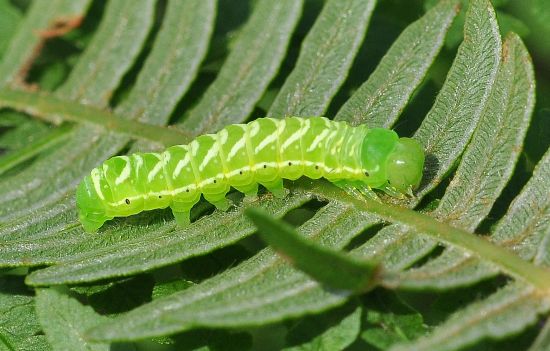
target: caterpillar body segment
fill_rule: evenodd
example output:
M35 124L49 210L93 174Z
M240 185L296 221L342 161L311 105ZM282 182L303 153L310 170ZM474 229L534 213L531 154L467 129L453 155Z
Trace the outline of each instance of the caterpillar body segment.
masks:
M417 141L407 138L399 138L394 131L378 128L370 129L365 126L350 127L347 123L331 121L323 117L300 118L292 117L283 119L261 118L246 124L230 125L215 134L201 135L187 145L171 146L161 153L138 153L128 156L117 156L107 160L85 177L78 187L76 196L80 220L85 230L91 232L96 231L106 221L116 217L128 216L147 210L170 207L179 225L183 226L189 223L189 212L202 196L219 209L226 210L230 205L225 196L232 187L250 197L256 195L259 183L277 196L284 196L283 179L296 179L304 175L313 179L324 178L348 190L354 188L367 195L374 196L370 188L380 189L395 197L410 192L420 184L424 160L424 151Z

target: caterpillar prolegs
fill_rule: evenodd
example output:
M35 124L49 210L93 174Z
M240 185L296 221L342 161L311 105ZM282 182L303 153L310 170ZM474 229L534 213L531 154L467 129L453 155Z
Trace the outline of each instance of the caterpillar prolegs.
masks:
M230 206L225 196L231 186L247 196L256 196L259 183L276 196L284 196L283 179L294 180L302 176L317 179L322 177L347 190L354 189L371 196L375 196L371 188L380 189L393 196L402 196L418 186L421 180L425 154L420 144L414 139L398 137L394 131L380 128L369 129L365 126L353 127L344 122L336 122L323 117L300 118L292 117L283 119L261 118L246 124L229 125L216 134L201 135L187 145L178 145L170 147L161 153L136 153L129 156L117 156L109 159L86 176L78 187L76 197L80 221L87 232L95 231L112 218L132 215L147 210L171 207L178 224L182 226L188 225L190 209L199 201L201 195L219 209L225 210Z

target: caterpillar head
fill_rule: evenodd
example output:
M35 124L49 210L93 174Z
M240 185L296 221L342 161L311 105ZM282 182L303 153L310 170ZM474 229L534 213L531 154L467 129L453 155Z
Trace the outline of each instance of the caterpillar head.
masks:
M423 148L419 142L410 138L400 138L397 142L395 147L390 153L386 161L386 167L387 177L389 185L401 193L410 193L419 186L422 176L424 164L424 153Z
M76 192L76 200L79 211L79 218L86 232L95 232L100 227L101 227L106 220L111 219L105 215L105 209L96 191L90 176L86 176L79 185Z

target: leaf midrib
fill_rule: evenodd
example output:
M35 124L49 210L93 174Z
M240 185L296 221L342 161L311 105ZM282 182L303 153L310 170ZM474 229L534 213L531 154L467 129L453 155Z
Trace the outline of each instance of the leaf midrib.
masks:
M167 146L180 144L186 140L190 140L191 136L185 131L175 128L169 128L128 119L114 113L108 110L101 109L60 98L50 94L45 93L6 89L0 89L0 107L8 107L20 111L29 113L36 117L40 117L48 121L52 121L56 122L58 118L76 122L87 123L105 130L121 133L137 138L149 140L160 143Z
M363 211L377 215L393 223L400 223L428 236L464 251L469 252L483 260L490 262L506 273L537 288L542 294L550 295L550 270L535 265L522 259L514 253L475 234L439 221L432 217L409 209L378 202L367 198L357 199L327 183L322 186L304 183L303 188L324 198L331 199L339 199Z

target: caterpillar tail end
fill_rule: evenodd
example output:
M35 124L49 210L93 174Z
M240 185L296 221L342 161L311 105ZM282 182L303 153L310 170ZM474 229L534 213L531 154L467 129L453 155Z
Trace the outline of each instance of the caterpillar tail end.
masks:
M86 232L91 233L97 232L97 231L105 222L109 218L101 219L92 219L80 213L79 218L81 223L83 227Z
M76 193L76 202L79 214L79 219L85 231L89 233L95 232L108 220L114 219L112 217L107 215L106 213L103 199L99 196L92 180L91 176L86 176L80 184L78 185Z

